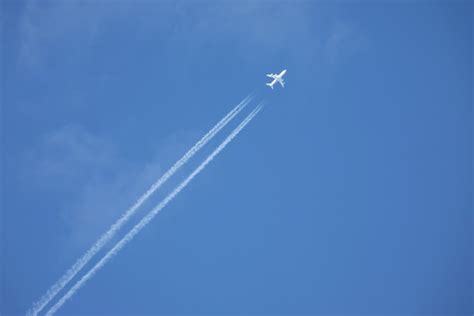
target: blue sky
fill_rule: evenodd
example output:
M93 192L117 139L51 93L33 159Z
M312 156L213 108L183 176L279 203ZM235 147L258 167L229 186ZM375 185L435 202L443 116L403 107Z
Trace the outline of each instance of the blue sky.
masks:
M468 1L315 2L295 1L174 2L170 1L6 1L2 1L1 134L2 170L0 314L21 315L80 257L120 214L215 123L250 92L256 92L255 103L266 99L267 105L249 126L148 226L58 312L62 315L241 314L334 314L473 315L472 129L473 3ZM234 122L153 197L134 219L134 223L199 164L238 122ZM288 69L285 88L267 89L265 73Z

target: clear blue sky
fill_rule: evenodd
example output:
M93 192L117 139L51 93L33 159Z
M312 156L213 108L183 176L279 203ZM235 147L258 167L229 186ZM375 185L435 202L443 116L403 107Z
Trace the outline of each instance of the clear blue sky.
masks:
M244 314L406 314L473 315L472 110L473 3L469 1L392 1L388 2L260 1L207 2L141 1L1 1L1 91L2 167L0 315L22 315L91 245L141 193L213 125L250 92L256 91L255 101L267 100L267 105L251 124L134 240L60 310L59 315ZM140 216L164 196L226 136L221 134L141 210ZM285 88L267 89L265 73L288 69Z

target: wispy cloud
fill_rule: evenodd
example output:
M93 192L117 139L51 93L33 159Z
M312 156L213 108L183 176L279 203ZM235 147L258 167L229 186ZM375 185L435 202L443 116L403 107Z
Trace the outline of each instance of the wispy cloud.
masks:
M64 248L68 250L66 256L82 248L87 244L108 225L139 191L152 181L150 174L161 174L161 159L153 157L141 167L135 162L124 159L116 143L107 137L91 132L79 125L66 125L48 133L26 152L24 157L21 161L21 169L20 181L25 189L43 195L45 199L50 200L50 207L60 219L67 234L61 238Z
M153 38L156 34L167 33L167 40L162 43L163 49L177 41L182 45L188 45L194 50L222 40L237 41L244 51L251 49L255 52L249 57L249 62L257 57L261 61L270 53L295 58L302 57L311 58L307 50L301 50L297 43L311 41L314 47L310 54L316 54L320 44L326 36L320 22L314 21L308 12L315 9L314 4L301 1L291 5L263 1L231 3L207 2L191 3L187 1L159 2L138 1L133 3L124 2L50 1L46 4L37 0L28 0L19 25L20 49L19 57L23 65L41 67L49 63L58 47L67 46L69 54L60 58L84 58L110 30L124 29L123 22L127 21L125 30L134 32L137 38ZM250 54L242 54L244 59Z
M324 44L324 55L325 59L328 63L333 65L340 62L345 59L350 57L359 52L367 45L367 40L361 31L357 29L357 27L339 19L333 22L330 29L329 34Z

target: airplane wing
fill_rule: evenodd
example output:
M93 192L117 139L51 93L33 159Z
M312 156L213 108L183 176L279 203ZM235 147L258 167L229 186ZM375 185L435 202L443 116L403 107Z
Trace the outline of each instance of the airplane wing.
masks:
M281 79L277 81L281 84L282 87L286 86L285 85L285 83L283 79Z
M266 76L274 79L276 75L274 74L267 74Z

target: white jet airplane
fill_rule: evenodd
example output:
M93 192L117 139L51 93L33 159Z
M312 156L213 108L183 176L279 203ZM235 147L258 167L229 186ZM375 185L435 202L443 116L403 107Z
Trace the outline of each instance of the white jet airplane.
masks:
M265 84L273 89L273 85L277 82L279 82L283 88L284 86L284 82L283 78L282 78L284 74L285 74L287 70L285 69L279 74L267 74L267 77L269 77L273 79L274 80L270 83L267 83Z

